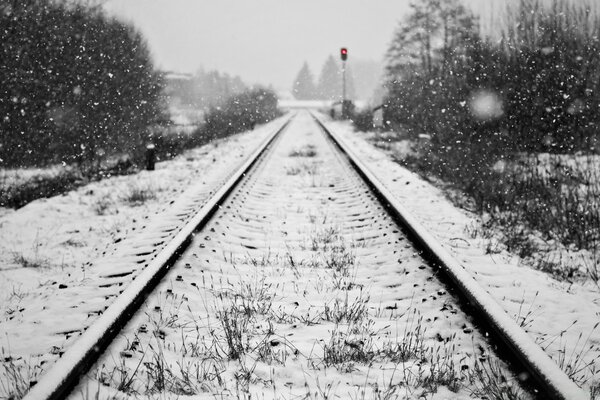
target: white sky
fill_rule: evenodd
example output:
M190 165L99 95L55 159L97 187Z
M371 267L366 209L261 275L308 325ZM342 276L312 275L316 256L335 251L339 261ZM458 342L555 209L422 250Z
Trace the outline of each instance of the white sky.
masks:
M179 72L193 72L201 66L208 70L214 69L239 76L247 83L272 84L276 89L289 90L296 75L304 61L308 62L314 75L318 75L327 56L331 54L338 57L340 47L347 47L349 51L349 62L359 59L377 61L382 60L394 31L408 10L412 0L104 0L105 8L126 20L132 22L145 34L159 68ZM509 0L463 0L479 11L493 4L506 5ZM488 10L485 14L493 19L493 13Z
M408 8L409 0L167 0L106 0L105 8L135 24L146 36L158 65L161 69L183 72L194 72L199 66L241 76L247 83L273 84L277 89L289 89L303 62L308 61L313 74L317 75L327 56L331 54L338 57L339 47L348 47L350 59L381 60L400 20Z

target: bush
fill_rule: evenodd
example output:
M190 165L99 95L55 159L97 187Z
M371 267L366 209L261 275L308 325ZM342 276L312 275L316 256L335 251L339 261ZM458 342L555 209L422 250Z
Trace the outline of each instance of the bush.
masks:
M261 123L265 123L279 116L280 112L277 108L277 97L271 90L259 88L256 88L233 96L229 99L220 107L212 107L206 115L205 119L205 123L194 135L211 139L227 136L250 129L254 129L255 125Z
M204 145L212 140L225 137L248 130L254 129L255 125L265 123L281 115L281 113L277 108L277 97L271 90L257 88L243 91L230 97L224 101L222 105L211 107L205 116L205 123L191 133L180 132L172 133L161 127L150 135L149 141L155 144L156 152L159 159L168 159L188 149ZM140 163L145 153L140 150L136 155Z
M145 165L146 151L146 143L155 144L155 154L159 160L170 159L188 149L204 145L214 139L224 137L253 128L254 124L267 122L281 114L276 107L277 99L274 93L261 89L254 89L242 93L227 100L221 108L212 110L207 114L208 122L192 133L172 132L166 127L154 126L145 142L140 141L134 146L121 150L127 152L102 163L81 165L74 167L54 167L52 173L40 173L32 177L11 182L7 177L0 175L0 207L19 208L38 198L49 197L67 192L91 181L98 180L108 176L121 175L135 172Z
M373 114L370 108L355 113L352 118L353 123L356 128L361 131L370 131L374 129L373 122Z
M5 182L1 182L0 189L0 207L4 207L19 208L38 198L50 197L61 194L78 186L82 179L82 175L70 169L64 169L54 174L35 176L25 181L12 184Z

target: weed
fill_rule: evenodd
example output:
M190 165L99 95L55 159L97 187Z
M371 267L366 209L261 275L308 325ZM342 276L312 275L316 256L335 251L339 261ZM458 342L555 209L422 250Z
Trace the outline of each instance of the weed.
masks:
M160 338L166 336L166 328L176 328L180 327L179 320L179 315L182 307L185 301L184 298L170 297L168 293L165 293L164 297L157 297L157 304L152 312L146 312L149 321L153 326L153 333Z
M591 338L593 334L600 324L600 321L593 326L592 330L588 334L584 341L583 339L583 332L579 334L577 341L573 347L572 351L568 353L565 344L558 353L558 357L557 362L560 368L574 381L580 385L587 383L592 377L596 377L600 371L596 369L600 362L600 355L590 360L588 356L594 351L595 346Z
M343 238L340 233L338 228L333 227L329 227L313 232L310 236L308 240L308 244L302 244L301 247L303 249L308 249L312 251L320 251L327 252L330 248L333 245L340 242L343 242Z
M34 268L32 269L41 268L45 268L50 266L49 262L47 259L40 257L37 253L32 256L25 255L24 253L13 253L13 260L16 264L20 265L24 268Z
M300 148L292 150L289 154L290 157L308 157L306 158L314 157L317 155L316 148L315 146L311 144L306 144L308 145L305 145Z
M454 341L451 339L450 343L446 343L429 350L426 360L429 367L427 373L420 376L420 381L419 385L436 393L438 386L446 386L450 390L454 392L458 392L460 385L459 369L453 359L453 355L456 351ZM419 364L419 370L423 365Z
M257 365L257 361L255 361L250 368L246 362L246 358L244 357L239 359L239 368L234 374L236 381L236 389L238 393L238 398L240 397L238 392L248 393L249 391L250 384L258 381L258 377L254 373Z
M35 365L22 359L13 357L8 350L2 347L0 353L2 358L0 361L0 398L13 399L22 399L32 386L37 382L37 378L41 372L41 365Z
M332 247L329 252L328 252L323 255L325 267L329 269L332 269L337 272L342 272L348 276L350 267L354 265L356 260L356 257L353 252L348 249L342 241L341 243L337 245Z
M525 300L525 297L523 297L520 303L518 312L515 318L516 322L518 323L521 328L527 329L533 322L533 313L534 315L533 305L539 293L540 292L536 292L534 298L531 302L526 312L523 308Z
M249 347L248 327L250 318L244 311L232 304L230 307L223 310L220 310L216 313L220 322L226 345L225 353L229 359L237 360L243 355L244 355Z
M333 270L332 276L333 284L333 288L339 290L348 291L358 287L362 289L363 285L356 283L357 266L355 263L352 272L349 267L338 270Z
M306 385L307 389L307 393L305 397L307 399L320 399L327 400L340 397L335 394L339 384L335 384L331 382L327 383L323 388L317 376L316 381L315 390L314 394L310 393L309 388L307 383Z
M340 331L337 325L332 332L328 343L323 346L323 357L322 362L326 367L335 366L340 370L348 372L353 370L353 363L361 363L366 364L372 361L377 354L373 347L372 337L370 333L367 329L363 329L359 334L352 334L349 329L347 332Z
M343 300L337 298L332 302L326 304L324 309L323 318L327 321L333 322L337 324L343 322L350 324L358 324L366 318L368 317L368 304L370 300L369 296L363 297L363 293L361 289L359 296L354 299L355 300L350 301L348 291L345 291L345 296Z
M145 353L141 358L136 367L132 370L128 367L125 359L121 358L119 365L113 367L112 371L107 371L104 366L96 372L96 378L98 382L105 386L111 386L124 393L129 394L137 394L141 384L138 380L138 372L144 358Z
M241 260L241 264L247 264L251 265L255 267L263 267L272 265L278 261L278 256L272 254L270 248L267 252L262 254L258 257L254 257L247 253Z
M124 194L123 200L131 205L140 205L157 198L156 191L155 189L148 185L143 186L141 185L135 185L130 187L128 192Z
M249 282L244 281L240 281L240 286L234 293L234 300L238 306L242 309L242 312L250 317L255 314L264 315L270 311L274 299L274 295L272 289L272 285L265 282L267 276L263 275L261 278L257 279L256 278Z
M50 266L50 261L41 255L41 251L46 243L41 239L38 231L32 243L32 249L30 253L13 251L13 262L25 268L42 268Z
M293 167L286 167L286 175L293 176L298 175L302 172L301 168L300 168L296 166L291 166Z
M572 346L570 352L564 338L566 333L578 322L574 321L571 325L556 335L548 337L542 340L537 340L538 344L546 351L550 347L557 343L558 350L549 353L558 355L552 357L564 372L575 382L580 386L598 378L600 372L597 368L600 363L600 355L592 356L595 348L595 344L591 338L600 325L600 322L596 323L590 331L585 339L582 332L579 334L576 343Z
M423 323L423 316L414 308L408 312L408 319L404 329L403 336L400 340L397 339L393 342L387 343L384 347L382 353L389 359L394 362L405 362L412 359L422 359L425 352L425 333L426 329Z
M107 197L101 197L97 199L93 205L93 209L96 214L99 215L106 215L110 210L113 205L113 203L111 199Z
M148 387L146 392L150 394L157 393L168 392L180 395L191 395L196 394L198 390L194 383L190 380L189 365L185 368L183 364L177 361L177 365L180 371L175 372L167 362L163 353L163 350L159 343L157 352L150 345L150 349L154 350L152 356L151 361L144 363L145 371L148 381Z
M483 397L495 400L517 400L526 398L525 394L504 375L505 370L497 359L492 359L488 357L481 361L475 361L473 368L469 374L469 381L474 387L471 394L478 397Z
M597 382L590 387L590 398L591 400L595 400L600 399L600 382Z
M600 241L595 239L590 247L589 256L587 257L583 257L583 264L586 270L588 277L600 288Z

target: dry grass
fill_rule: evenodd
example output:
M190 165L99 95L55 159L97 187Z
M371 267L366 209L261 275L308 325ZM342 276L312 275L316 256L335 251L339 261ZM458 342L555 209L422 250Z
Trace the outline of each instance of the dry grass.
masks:
M127 192L123 194L122 200L129 204L133 206L141 205L151 200L155 200L157 197L157 189L153 187L149 184L138 184L140 185L135 185L129 188Z
M316 156L317 155L316 146L311 144L307 144L299 148L292 150L289 154L290 157L300 157L311 158Z
M9 350L2 347L0 350L0 398L5 399L17 400L22 398L37 381L38 377L41 373L41 365L29 362L21 358L16 358L10 354Z

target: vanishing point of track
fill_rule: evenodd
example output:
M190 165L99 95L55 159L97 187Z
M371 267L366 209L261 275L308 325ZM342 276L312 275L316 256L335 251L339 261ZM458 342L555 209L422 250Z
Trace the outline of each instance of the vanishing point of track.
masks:
M281 187L284 174L269 176L269 162L277 164L284 154L289 154L294 139L289 131L294 119L303 119L306 127L310 116L303 114L293 117L273 132L172 240L129 285L114 302L82 335L28 393L25 399L63 399L72 391L80 379L99 358L165 276L177 275L174 290L184 291L189 281L204 278L205 267L193 264L195 258L206 264L229 256L218 252L224 248L235 248L240 255L256 256L265 251L265 242L256 238L268 231L284 238L272 240L273 251L302 240L294 229L302 224L293 210L288 210L291 216L280 226L274 227L268 222L288 207L301 208L302 200L321 204L332 215L338 215L339 233L365 245L357 250L373 269L368 278L375 284L386 282L389 296L383 293L381 300L390 311L418 301L427 302L430 308L448 308L448 298L460 305L461 311L454 310L445 317L446 321L432 321L441 329L448 325L456 325L455 319L463 318L479 332L480 338L490 334L490 341L508 355L503 357L517 374L528 377L526 386L536 391L542 398L565 399L584 399L588 396L569 379L468 273L402 206L367 168L339 136L329 130L318 117L313 116L311 137L318 145L315 150L331 152L336 163L319 167L326 170L323 182L313 182L301 193L293 193ZM418 290L412 289L412 296L393 295L402 291L403 286L417 286L411 282L414 277L426 284ZM185 272L174 272L181 263L185 265ZM324 222L329 213L310 219L322 218ZM390 268L399 270L391 276ZM194 248L193 257L186 252ZM229 254L230 261L236 258L234 254ZM472 332L463 323L465 332ZM436 296L425 296L432 291Z

